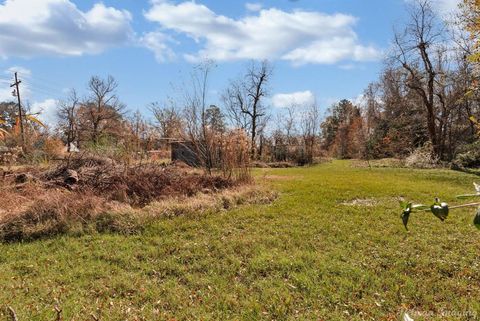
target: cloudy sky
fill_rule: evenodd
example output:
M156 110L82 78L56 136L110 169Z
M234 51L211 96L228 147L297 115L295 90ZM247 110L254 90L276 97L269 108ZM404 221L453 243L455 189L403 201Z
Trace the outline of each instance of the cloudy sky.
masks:
M272 107L280 108L293 102L301 103L310 102L315 98L325 108L337 99L357 97L369 82L375 79L382 67L382 56L389 46L394 26L405 20L405 5L410 0L288 0L240 1L200 0L194 1L174 0L36 0L0 0L0 100L12 99L9 84L14 70L20 73L25 98L35 111L44 110L45 118L54 113L55 101L64 97L68 88L77 88L80 93L85 92L86 83L91 75L112 75L120 82L119 95L131 110L145 110L149 102L164 101L172 92L172 88L181 86L194 66L205 58L214 59L217 63L210 85L210 102L218 104L218 93L222 91L229 79L236 78L251 60L268 59L274 66L274 77L270 87ZM434 0L439 14L444 14L455 8L457 0Z

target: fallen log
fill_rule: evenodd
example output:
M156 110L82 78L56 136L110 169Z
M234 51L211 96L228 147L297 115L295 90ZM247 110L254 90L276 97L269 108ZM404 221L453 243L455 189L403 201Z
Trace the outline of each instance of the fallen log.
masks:
M64 176L64 180L65 184L70 185L74 185L78 183L79 179L78 171L77 173L75 170L67 169L65 172Z

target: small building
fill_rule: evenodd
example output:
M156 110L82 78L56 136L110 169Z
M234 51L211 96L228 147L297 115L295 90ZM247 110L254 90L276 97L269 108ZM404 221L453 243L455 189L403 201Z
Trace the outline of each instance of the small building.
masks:
M183 162L188 165L193 167L197 167L201 166L201 162L197 154L196 149L193 142L183 141L176 141L171 143L171 159L174 163L174 161L179 161Z

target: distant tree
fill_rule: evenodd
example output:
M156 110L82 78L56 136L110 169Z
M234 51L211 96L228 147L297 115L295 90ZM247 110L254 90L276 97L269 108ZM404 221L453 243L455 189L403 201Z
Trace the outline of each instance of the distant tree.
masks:
M11 131L16 125L17 113L18 108L16 104L12 102L0 102L0 139L6 139L10 135Z
M322 130L323 144L324 149L329 150L335 142L339 129L342 123L346 122L349 116L352 112L354 107L350 101L346 100L342 100L327 110L328 115L325 119L321 125Z
M71 89L67 99L59 103L59 108L57 114L59 121L59 129L64 135L66 139L67 145L67 151L70 152L72 148L72 144L78 139L78 120L77 116L78 108L80 104L80 100L75 89Z
M305 151L305 163L312 164L314 156L315 146L318 139L320 128L320 112L317 104L315 103L306 108L302 113L300 122L301 134Z
M128 122L130 130L131 144L132 149L138 154L143 154L148 147L149 142L150 138L150 127L148 123L143 116L141 112L138 109L130 118L129 116Z
M403 32L396 34L394 39L395 51L392 57L393 61L398 63L409 74L405 84L411 89L418 94L426 111L426 120L429 138L436 156L441 156L441 150L439 132L444 128L438 128L436 122L438 114L436 102L437 96L441 94L436 90L436 83L440 80L441 74L438 69L439 63L435 60L436 50L441 49L442 41L441 36L443 32L441 23L432 8L431 0L415 0L413 4L410 8L410 20Z
M409 77L408 73L402 68L387 67L382 73L379 81L376 85L378 88L378 97L372 97L367 94L366 97L367 108L375 108L376 118L372 123L366 123L374 126L367 134L367 142L366 151L369 156L376 157L407 157L412 150L425 144L429 139L425 118L426 111L419 95L413 90L406 85Z
M216 145L215 133L209 127L207 115L208 106L207 101L208 88L210 75L215 65L213 61L207 60L196 66L192 74L191 89L184 92L184 116L186 136L193 145L196 154L209 175L214 165L215 143Z
M181 138L185 136L184 124L181 113L175 108L173 104L169 107L165 107L157 102L151 104L150 109L152 111L156 121L156 127L158 128L161 138L176 139Z
M360 109L348 100L341 100L340 102L331 107L328 111L330 113L321 125L323 141L323 148L331 153L338 158L345 158L362 157L361 152L364 145L363 120Z
M3 128L8 128L10 129L14 127L16 123L16 120L18 111L17 104L12 102L0 102L0 119L2 119L2 124L0 124Z
M464 55L467 59L466 65L471 64L470 73L470 85L467 93L471 96L475 95L478 96L480 87L480 7L480 2L476 0L464 0L460 5L460 12L457 21L462 29L468 33L465 37L463 32L457 32L455 41L459 43Z
M31 113L29 104L23 104L22 108L23 114L23 118L22 116L24 126L25 140L22 139L20 120L18 113L18 105L11 102L0 102L0 138L8 139L5 143L11 147L21 145L24 152L29 152L33 149L34 139L40 129L46 129L46 125L38 118L39 113Z
M465 28L470 35L470 39L472 40L473 44L473 51L470 55L470 60L476 63L480 63L480 2L477 0L464 0L461 6L462 12L462 19L464 23Z
M252 158L256 158L257 146L257 139L261 131L265 124L264 119L267 115L267 110L263 100L269 95L267 89L272 73L272 68L266 60L260 63L252 63L248 69L245 76L238 80L232 82L223 95L223 100L226 105L229 117L234 124L250 132L251 150L251 154Z
M105 80L93 75L88 84L89 96L79 109L78 112L81 130L94 144L98 144L100 137L104 134L114 134L123 117L123 113L125 108L124 104L120 102L116 92L119 85L114 78L109 76Z
M225 132L226 128L225 122L224 119L225 117L220 108L214 105L209 105L211 106L207 108L205 113L206 121L208 127L215 132L220 133L221 133Z

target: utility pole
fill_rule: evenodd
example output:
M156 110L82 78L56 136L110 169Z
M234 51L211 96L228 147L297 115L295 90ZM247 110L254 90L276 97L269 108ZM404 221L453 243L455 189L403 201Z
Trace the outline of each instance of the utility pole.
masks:
M18 114L20 126L22 145L24 148L25 144L24 128L23 123L23 115L21 103L21 98L20 93L19 86L21 82L18 78L18 74L19 73L15 72L15 83L10 86L11 88L14 87L16 88L16 91L14 91L14 96L16 96L18 101Z

